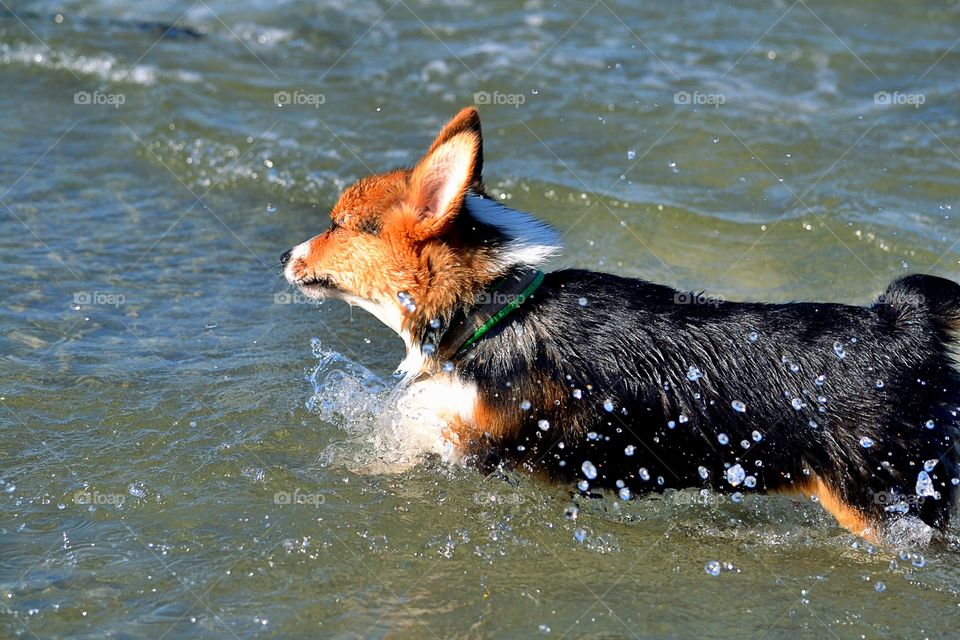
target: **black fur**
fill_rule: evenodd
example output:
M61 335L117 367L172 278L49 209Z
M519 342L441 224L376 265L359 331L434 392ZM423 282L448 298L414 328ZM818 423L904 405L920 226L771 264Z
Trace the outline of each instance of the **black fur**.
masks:
M508 460L565 480L584 480L583 461L591 461L599 473L589 486L614 487L619 479L633 492L705 486L724 491L788 489L815 473L848 503L876 522L893 513L909 513L938 528L946 528L956 493L958 451L954 445L960 404L960 377L949 361L956 327L960 327L960 285L938 277L915 274L896 280L871 308L821 303L767 304L726 302L638 280L578 270L550 272L539 290L484 338L454 361L459 375L478 384L482 400L519 427L514 438L472 444L481 464ZM937 461L929 476L939 496L917 496L917 477L931 459ZM737 464L757 482L754 488L728 483L727 470ZM734 400L746 404L744 413L733 409Z

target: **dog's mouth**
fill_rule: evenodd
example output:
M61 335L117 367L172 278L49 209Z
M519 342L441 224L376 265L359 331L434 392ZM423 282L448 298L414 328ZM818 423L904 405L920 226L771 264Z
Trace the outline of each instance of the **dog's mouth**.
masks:
M296 281L297 286L304 288L320 289L334 291L338 289L337 286L330 276L315 276L307 276Z

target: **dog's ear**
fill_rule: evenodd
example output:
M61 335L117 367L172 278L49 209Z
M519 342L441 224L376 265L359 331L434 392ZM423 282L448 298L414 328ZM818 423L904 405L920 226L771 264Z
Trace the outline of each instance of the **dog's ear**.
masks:
M480 158L480 136L469 128L447 136L445 140L438 140L412 171L410 180L411 190L411 202L416 212L415 230L418 237L423 238L442 234L463 207L464 199L474 180ZM442 137L451 124L440 133Z
M470 106L462 109L444 126L426 153L427 157L442 144L460 133L471 133L477 138L477 153L470 185L470 189L478 193L483 193L482 182L483 154L482 132L479 111L474 107Z

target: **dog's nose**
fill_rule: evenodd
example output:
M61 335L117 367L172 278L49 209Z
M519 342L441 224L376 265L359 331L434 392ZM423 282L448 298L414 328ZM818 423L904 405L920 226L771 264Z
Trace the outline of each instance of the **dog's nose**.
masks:
M289 261L291 257L292 251L293 250L288 250L281 255L280 260L282 265L286 265Z

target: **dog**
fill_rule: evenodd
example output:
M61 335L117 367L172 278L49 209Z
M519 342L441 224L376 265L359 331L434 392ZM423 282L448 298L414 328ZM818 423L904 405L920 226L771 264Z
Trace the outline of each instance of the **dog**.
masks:
M433 412L432 433L450 451L486 471L507 464L562 482L576 482L580 491L608 488L625 497L672 488L704 487L725 493L760 492L796 494L816 500L843 528L870 539L894 519L910 515L941 531L947 528L957 493L958 452L955 441L960 407L960 285L944 278L915 274L897 278L870 308L817 302L781 304L715 301L711 305L687 304L699 295L637 279L571 268L545 273L539 268L559 253L558 236L548 226L489 197L484 189L481 121L477 110L467 107L447 123L417 165L366 177L347 187L332 210L330 228L281 255L285 278L311 298L333 297L367 310L402 337L408 352L400 367L405 382Z

